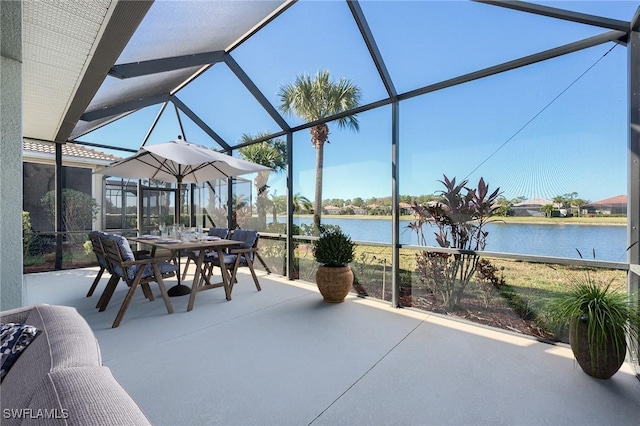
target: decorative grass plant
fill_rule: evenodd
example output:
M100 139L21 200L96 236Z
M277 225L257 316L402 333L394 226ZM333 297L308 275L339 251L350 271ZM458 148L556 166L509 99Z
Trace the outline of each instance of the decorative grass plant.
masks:
M625 292L613 289L611 285L613 280L603 283L593 279L588 269L582 279L573 283L573 287L570 292L556 300L551 307L552 316L558 321L570 324L570 341L574 355L585 372L596 377L607 378L614 374L623 362L626 354L627 340L637 351L640 333L640 311L636 301ZM620 362L611 375L603 372L607 365Z

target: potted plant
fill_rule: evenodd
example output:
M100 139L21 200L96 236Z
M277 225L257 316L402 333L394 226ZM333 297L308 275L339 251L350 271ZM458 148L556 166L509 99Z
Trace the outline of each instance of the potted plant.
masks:
M342 232L339 228L329 230L322 228L319 238L316 242L313 249L314 258L320 265L316 273L316 283L325 301L331 303L339 303L343 302L353 283L353 274L348 264L353 260L355 244L351 241L350 237Z
M576 360L585 373L597 378L608 379L616 373L624 362L627 350L627 340L637 348L640 334L640 310L629 295L611 287L612 282L601 283L593 279L587 270L585 279L575 282L570 292L556 300L551 307L552 316L557 320L569 325L569 341Z

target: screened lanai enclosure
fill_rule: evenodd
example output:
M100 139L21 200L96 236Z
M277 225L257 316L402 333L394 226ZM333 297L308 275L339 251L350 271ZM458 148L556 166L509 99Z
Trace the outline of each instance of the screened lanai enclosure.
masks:
M220 152L271 166L272 172L183 186L176 201L176 183L93 175L91 194L100 207L91 227L132 235L150 233L160 225L181 222L187 226L248 228L260 231L261 269L313 283L316 264L313 259L314 223L339 227L357 243L354 290L364 297L375 298L397 306L446 312L465 319L547 339L566 340L566 331L556 329L545 316L545 306L587 271L621 289L636 293L639 260L640 192L640 63L639 2L397 1L161 1L149 2L101 1L82 13L67 3L47 3L56 16L77 16L78 28L65 27L59 36L65 46L60 70L83 54L77 31L98 34L86 72L68 102L67 114L51 131L39 110L24 108L25 137L59 144L71 142L120 157L130 156L141 147L180 138ZM462 192L488 184L490 193L498 189L482 244L473 248L479 266L454 305L442 304L433 261L462 251L453 243L441 243L435 221L420 222L415 209L434 205L448 192L445 183L455 178ZM57 259L53 268L65 268L80 264L70 247L86 229L65 229L63 209L53 210L55 221L41 233L55 237L48 255ZM24 45L25 105L45 104L50 93L37 83L39 56L49 56L28 38ZM43 3L25 1L24 34L46 33L46 25L36 19ZM313 86L324 77L333 87L329 102ZM258 156L259 148L279 147L279 161ZM64 186L59 178L52 182L61 206ZM55 165L59 175L64 165L60 154ZM25 263L37 250L26 247Z

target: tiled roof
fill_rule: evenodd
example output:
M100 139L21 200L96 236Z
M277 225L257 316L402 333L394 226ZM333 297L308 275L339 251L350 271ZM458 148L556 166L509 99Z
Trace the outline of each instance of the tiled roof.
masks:
M627 202L627 195L619 195L613 197L594 202L589 204L590 205L601 205L620 204L626 204Z
M121 158L101 151L92 149L73 143L62 144L62 155L67 156L96 160L115 161ZM23 138L23 151L55 155L55 144L37 141L32 139Z
M517 207L520 206L533 206L537 205L541 206L554 203L552 201L547 199L541 198L533 198L535 199L530 199L513 205Z

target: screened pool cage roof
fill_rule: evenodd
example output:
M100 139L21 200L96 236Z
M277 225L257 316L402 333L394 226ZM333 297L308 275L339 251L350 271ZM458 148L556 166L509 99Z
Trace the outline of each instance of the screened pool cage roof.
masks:
M236 48L268 28L299 5L292 1L144 1L93 0L85 2L25 1L23 12L23 71L24 137L57 142L74 141L82 143L84 135L147 107L157 105L159 112L149 123L149 133L161 114L171 111L194 124L209 137L209 146L215 149L229 151L238 146L238 140L226 140L219 135L215 124L202 118L181 96L180 91L212 67L225 67L259 105L274 124L273 137L309 127L314 123L300 123L282 115L266 90L256 84L257 72L246 72L233 55ZM469 64L471 70L444 80L399 91L390 68L398 69L398 64L388 64L367 19L366 2L347 1L354 38L344 42L364 45L380 84L382 96L370 100L349 113L361 112L605 43L626 43L631 22L623 20L525 2L478 1L484 8L495 8L496 12L507 10L593 27L593 35L488 66ZM455 33L464 38L464 29L458 29L456 22L450 22L451 34L442 34L443 42L456 48L450 37ZM274 47L278 55L271 61L281 61L289 52ZM322 23L309 22L308 31L321 31ZM119 140L104 147L124 147ZM516 37L527 37L526 27ZM573 2L574 9L579 9L581 3ZM506 33L500 37L513 37L517 35ZM637 13L629 18L637 23ZM274 93L278 87L268 87Z

